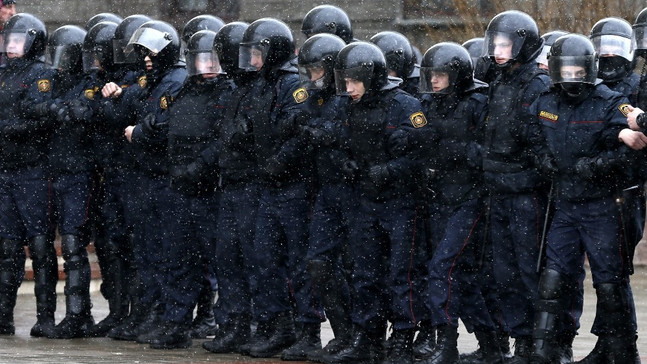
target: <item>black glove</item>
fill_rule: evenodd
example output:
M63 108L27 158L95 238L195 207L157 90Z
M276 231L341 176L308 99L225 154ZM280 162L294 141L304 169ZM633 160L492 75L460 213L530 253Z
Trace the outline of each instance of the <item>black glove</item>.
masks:
M389 174L388 168L384 163L379 165L375 165L370 167L368 176L372 183L376 186L382 186L386 185L390 177L390 172Z
M64 102L60 99L55 99L44 102L35 105L30 108L29 116L31 117L38 118L52 116L55 118L60 108L64 107Z
M342 170L347 179L352 180L354 180L359 169L359 167L356 161L352 160L346 160L342 165Z
M540 159L538 164L540 169L545 175L549 177L553 177L558 171L558 168L556 163L554 159L551 155L546 154L539 158Z
M74 99L69 102L68 107L68 111L70 118L74 121L90 121L93 113L91 108L87 104L82 101L78 99Z
M301 113L292 114L282 119L278 120L277 125L282 136L283 135L291 135L298 132L298 126L305 125L307 124L307 114L300 112Z
M142 130L148 134L152 134L156 132L157 130L157 125L156 116L154 113L150 113L146 115L142 121Z
M407 131L399 129L391 133L387 142L389 152L395 156L400 156L404 155L408 147L409 139Z
M577 160L575 167L576 173L577 173L585 178L589 179L602 173L603 173L606 168L607 164L603 157L584 157Z
M247 120L246 118L242 117L237 121L236 126L237 132L243 135L246 135L252 131L251 125Z
M321 129L309 126L300 126L299 128L302 136L308 141L313 144L317 145L318 144L323 144L326 139L327 133L322 130Z

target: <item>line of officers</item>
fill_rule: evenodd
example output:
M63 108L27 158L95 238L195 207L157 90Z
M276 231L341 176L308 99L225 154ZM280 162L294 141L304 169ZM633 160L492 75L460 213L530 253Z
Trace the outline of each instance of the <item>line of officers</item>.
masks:
M645 176L640 149L647 145L644 78L633 70L647 51L647 9L641 12L633 26L620 18L604 18L593 26L590 37L562 32L540 34L534 19L520 11L505 11L492 18L483 37L460 44L444 41L417 55L407 39L397 32L379 32L367 42L354 40L350 19L341 8L321 4L306 14L301 30L308 38L296 55L292 32L284 22L271 18L225 24L215 16L203 15L188 21L181 37L170 24L141 15L97 14L84 29L67 24L47 36L44 24L32 14L17 13L3 26L0 83L0 335L12 335L17 290L23 278L27 244L34 272L37 318L30 335L49 338L108 337L145 343L156 349L187 348L193 339L216 335L202 346L212 352L333 363L527 363L569 363L583 305L584 257L588 258L598 299L593 330L599 341L582 363L639 363L635 308L629 281L633 251L642 234L645 204L642 192ZM95 325L89 294L90 273L86 245L93 238L103 278L101 292L109 303L110 315ZM65 274L66 317L55 325L57 267L54 232L60 234ZM459 318L480 343L477 351L459 355L457 344ZM319 327L328 318L335 338L322 348Z

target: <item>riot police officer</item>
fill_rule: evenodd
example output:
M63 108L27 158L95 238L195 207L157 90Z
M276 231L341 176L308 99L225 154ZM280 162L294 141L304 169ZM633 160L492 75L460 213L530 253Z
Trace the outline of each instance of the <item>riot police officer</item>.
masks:
M310 37L316 34L323 33L327 33L337 35L348 44L354 41L352 25L349 17L343 9L333 5L326 4L317 6L310 10L304 17L302 22L301 31L306 37Z
M548 70L548 61L547 57L551 47L555 40L561 36L567 34L566 32L558 30L554 30L556 31L551 31L544 34L541 37L544 41L541 53L538 55L536 60L538 64L539 68Z
M216 32L220 30L225 24L220 18L212 15L205 14L199 15L189 20L184 26L182 30L181 39L181 53L180 55L181 59L184 59L186 52L186 47L192 35L201 30L210 30Z
M412 73L416 67L416 59L411 45L408 39L400 33L392 31L383 31L371 37L370 41L378 46L384 53L390 75L402 79L402 83L399 87L411 95L417 95L418 91L419 75Z
M84 94L85 88L82 61L82 47L87 31L75 26L63 26L52 33L48 41L47 54L53 69L57 70L56 87L52 92L58 106L50 107L50 117L57 118L60 124L55 129L51 140L48 159L52 182L58 230L60 235L66 275L66 316L56 327L56 338L86 337L94 322L91 312L90 289L90 266L87 255L86 246L89 242L87 210L91 194L91 172L94 166L94 159L92 154L91 121L84 112L88 109L82 104L88 101Z
M546 181L540 173L537 162L528 150L539 140L536 131L527 128L527 108L540 94L548 89L549 81L545 71L538 69L535 59L541 51L542 43L536 23L529 15L518 11L505 11L495 16L488 25L485 36L485 52L500 71L499 76L490 84L488 121L482 147L484 180L490 191L489 233L493 248L494 272L502 305L503 320L516 340L514 362L525 363L529 358L532 341L532 319L534 315L533 305L536 300L536 288L539 277L536 268L539 252L542 222L539 217L544 216L546 196L545 189Z
M434 45L425 53L421 65L421 86L423 110L428 117L434 120L431 137L428 169L432 171L430 186L436 193L429 201L432 220L436 228L430 231L434 250L428 263L429 279L429 290L426 303L430 310L432 326L437 327L438 341L436 350L425 363L450 363L458 361L457 338L458 318L462 318L468 328L475 331L481 351L481 361L489 363L502 363L503 359L498 346L494 323L488 311L476 277L484 237L483 200L485 190L480 170L473 167L479 165L478 154L470 151L478 150L482 139L487 111L487 84L474 79L471 58L467 50L458 44L445 42Z
M351 96L348 119L347 143L352 159L343 166L354 177L358 200L358 211L351 227L350 239L352 256L354 260L353 281L354 290L352 319L354 326L354 336L351 344L337 353L325 356L323 361L333 363L345 363L383 360L382 342L384 338L387 318L394 324L387 363L413 362L412 344L416 319L412 309L414 289L409 280L411 269L417 265L414 249L417 243L415 234L416 210L415 192L420 187L417 182L421 171L420 136L428 127L419 101L398 88L396 84L389 81L386 61L382 52L377 46L366 42L356 42L346 46L340 51L335 64L335 80L338 93ZM409 148L400 148L396 146L407 143L389 141L410 138L412 142Z
M312 189L312 152L306 148L298 133L298 126L303 124L305 117L304 103L308 98L308 92L300 86L296 68L293 64L295 47L292 33L285 23L272 18L262 18L250 24L244 34L240 49L241 67L252 72L260 72L263 83L258 86L260 91L251 106L254 112L252 130L261 186L261 190L254 243L256 254L254 258L257 268L257 287L254 291L255 318L258 322L258 328L250 343L249 352L252 357L268 357L273 356L295 344L296 338L288 293L285 283L289 277L296 303L295 317L299 327L299 337L310 336L319 332L323 314L317 299L313 294L310 279L307 273L308 224Z
M37 322L29 333L33 336L54 336L54 314L56 303L57 262L52 233L49 224L49 177L46 168L47 147L53 126L51 118L42 118L34 110L36 105L44 103L52 104L53 70L47 68L41 60L47 43L47 34L45 26L41 20L31 14L20 13L13 16L5 23L2 34L3 43L2 50L6 66L0 75L0 107L3 111L0 129L1 138L0 159L0 191L1 205L0 234L1 239L0 260L0 335L14 335L13 313L17 291L24 275L24 242L28 243L34 274L37 315Z
M312 350L320 346L320 338L316 333L303 341L302 347L295 347L289 352L283 354L284 359L301 360L306 359L320 361L324 355L333 354L350 343L351 336L349 279L352 268L352 258L348 256L349 245L348 234L352 220L352 211L356 204L355 193L349 180L342 170L343 162L349 159L348 152L342 149L336 137L343 124L349 100L348 96L337 96L334 81L334 62L339 52L346 44L342 39L332 34L320 33L309 38L301 47L298 58L301 82L310 95L306 103L311 118L302 129L302 136L315 150L315 162L317 170L318 189L309 231L308 268L315 288L321 299L335 337L323 350Z
M626 257L626 246L622 241L618 222L620 212L616 196L618 187L624 178L622 173L626 150L618 138L620 131L626 128L625 113L629 99L601 84L596 84L598 56L591 41L582 35L570 34L558 38L552 46L549 57L549 74L554 86L551 91L539 97L530 110L544 131L546 143L544 160L549 159L558 192L555 203L555 215L547 235L546 266L541 275L534 334L533 363L553 363L560 360L560 343L565 314L570 293L578 285L585 252L589 260L597 297L598 346L602 356L593 361L585 358L582 363L629 363L635 360L635 325L632 321L632 303L627 300L629 287Z
M484 56L485 49L484 48L484 37L479 37L467 40L461 45L468 50L472 59L472 63L474 68L474 77L479 80L488 83L488 84L495 79L498 73L498 69L492 61L487 55Z
M106 12L108 13L100 13L93 16L85 23L84 28L87 32L88 31L97 24L101 22L111 22L116 24L120 24L122 22L123 18L116 14Z

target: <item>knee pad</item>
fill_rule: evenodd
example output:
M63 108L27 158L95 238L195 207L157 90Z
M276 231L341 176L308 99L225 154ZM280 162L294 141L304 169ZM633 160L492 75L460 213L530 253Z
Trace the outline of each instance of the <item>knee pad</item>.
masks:
M542 273L539 282L539 298L543 300L554 300L560 297L563 293L562 291L565 284L564 276L560 273L554 270L550 269L545 269Z
M32 260L37 261L41 261L49 259L56 259L56 252L54 246L53 241L49 239L46 235L38 235L30 238L28 246Z
M62 235L61 237L62 253L63 257L66 262L72 260L73 257L87 257L87 252L85 248L85 244L83 244L78 236L72 235Z
M627 287L616 283L602 283L597 285L596 290L596 294L599 308L607 312L618 312L629 309L629 305L627 301Z

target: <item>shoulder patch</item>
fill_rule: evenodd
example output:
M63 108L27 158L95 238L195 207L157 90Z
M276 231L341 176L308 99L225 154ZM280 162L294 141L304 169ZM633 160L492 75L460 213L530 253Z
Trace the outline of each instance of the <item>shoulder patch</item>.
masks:
M163 96L160 100L160 108L164 110L167 110L169 106L169 104L171 100L168 99L167 96Z
M37 81L38 89L41 92L49 92L51 89L51 84L50 80L46 79L41 79Z
M622 104L618 106L619 111L626 117L630 112L631 105L627 104Z
M558 115L553 114L546 111L540 111L539 116L541 118L549 120L553 122L557 121L558 119Z
M84 96L87 98L85 99L94 100L95 94L95 90L93 89L86 89L84 92Z
M139 86L139 87L143 89L144 88L147 86L147 80L145 74L144 76L140 76L137 81L137 83Z
M305 88L299 88L293 92L293 97L296 103L301 103L307 100L309 96Z
M427 125L427 120L423 112L420 111L415 113L410 116L410 120L412 124L415 128L419 128L424 126Z

